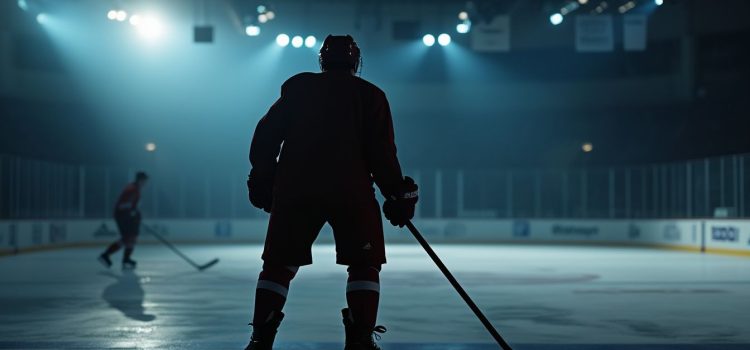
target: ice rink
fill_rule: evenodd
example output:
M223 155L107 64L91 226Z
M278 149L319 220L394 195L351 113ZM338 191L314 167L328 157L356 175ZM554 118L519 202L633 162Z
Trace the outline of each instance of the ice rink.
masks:
M518 349L750 349L750 259L653 249L514 245L438 245L436 251L507 340ZM197 272L162 245L142 245L134 253L140 265L135 272L121 271L118 264L108 271L95 261L100 248L82 248L40 252L0 258L0 349L243 349L249 337L252 300L260 263L260 245L183 246L185 252L200 263L219 256L221 263L203 272ZM418 245L392 245L388 252L389 263L383 267L380 323L389 328L380 343L384 349L492 349L498 347ZM342 349L343 333L339 311L344 305L345 267L335 265L332 245L315 245L315 265L303 267L291 286L285 319L278 338L279 349Z

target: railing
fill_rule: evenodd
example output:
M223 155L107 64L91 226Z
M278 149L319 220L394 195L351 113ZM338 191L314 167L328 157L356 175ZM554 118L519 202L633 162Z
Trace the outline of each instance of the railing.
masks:
M593 167L581 169L546 169L542 170L514 169L493 171L477 170L420 169L407 171L420 184L420 200L417 216L428 218L469 218L473 217L522 218L685 218L722 216L731 217L746 217L750 214L745 204L750 177L744 172L749 155L732 155L682 162L621 167ZM61 164L11 156L0 156L0 219L69 218L98 218L110 216L115 200L126 183L132 180L136 169ZM244 183L246 175L242 171L205 174L178 174L158 169L149 171L151 179L143 192L141 208L145 216L156 218L252 218L266 215L248 205Z

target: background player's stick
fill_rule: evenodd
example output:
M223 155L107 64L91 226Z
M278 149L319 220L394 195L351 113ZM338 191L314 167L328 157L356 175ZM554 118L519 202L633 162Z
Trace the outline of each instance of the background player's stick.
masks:
M463 299L500 346L503 350L513 350L510 346L501 336L465 291L443 263L411 221L408 221L406 225L411 232L427 253Z
M142 225L147 231L155 237L161 242L186 261L191 265L200 271L202 271L214 265L219 262L218 257L212 260L205 264L201 265L196 264L195 262L185 255L180 251L173 245L165 239L153 229L146 225Z

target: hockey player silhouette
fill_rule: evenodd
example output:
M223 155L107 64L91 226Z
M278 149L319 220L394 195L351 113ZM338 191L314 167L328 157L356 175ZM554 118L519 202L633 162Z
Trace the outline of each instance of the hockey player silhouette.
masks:
M360 50L351 36L328 36L320 49L319 60L322 73L303 73L293 76L282 85L281 95L257 125L250 148L251 171L247 182L251 204L271 214L262 257L264 264L257 283L252 337L246 350L271 350L278 327L284 316L282 312L290 282L300 267L312 263L311 246L326 221L333 229L336 246L336 263L349 266L346 296L348 307L342 310L346 337L345 350L368 350L379 349L374 340L385 328L376 324L379 295L379 274L382 264L386 263L381 215L373 184L377 185L386 199L383 206L384 215L394 225L403 226L413 217L417 199L417 186L411 178L403 177L397 156L390 107L383 91L374 85L356 76L361 62Z
M140 192L148 180L148 176L143 172L138 172L134 181L126 186L118 198L114 212L114 217L120 233L121 239L112 243L98 258L102 264L109 268L112 264L110 256L124 246L124 250L122 264L122 269L132 269L136 267L136 262L131 259L140 230L141 214L138 208L138 204L140 199Z

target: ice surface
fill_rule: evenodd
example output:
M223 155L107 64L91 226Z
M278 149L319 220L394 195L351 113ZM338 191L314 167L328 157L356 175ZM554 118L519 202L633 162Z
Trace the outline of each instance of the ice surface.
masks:
M750 349L750 259L650 249L583 247L499 245L441 245L434 248L501 333L516 349ZM196 271L163 246L149 245L139 246L134 255L140 267L132 273L119 270L120 255L114 255L115 267L107 271L95 261L99 248L68 249L0 258L0 349L243 349L248 337L255 282L260 269L260 245L182 246L183 251L200 264L218 256L222 262L203 272ZM389 246L388 260L381 275L382 295L379 323L389 328L382 341L383 349L494 349L491 338L418 245ZM346 268L334 264L333 246L315 245L315 265L301 268L291 287L285 318L278 339L285 349L339 349L343 336L339 310L345 305Z

